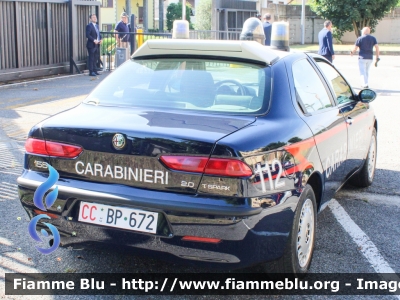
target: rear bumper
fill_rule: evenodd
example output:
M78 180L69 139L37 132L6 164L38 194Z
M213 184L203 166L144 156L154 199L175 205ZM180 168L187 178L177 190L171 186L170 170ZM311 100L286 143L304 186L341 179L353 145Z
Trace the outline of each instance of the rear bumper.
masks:
M135 248L140 252L164 259L190 260L194 262L223 263L234 269L276 259L282 256L292 225L298 196L290 191L280 194L270 195L270 202L279 199L274 205L266 208L255 207L258 199L215 198L145 190L119 185L96 183L65 179L61 179L56 183L59 189L57 201L47 212L53 214L52 219L45 221L56 226L60 233L62 246L80 247L84 244L88 247L96 247L105 243L116 248ZM160 213L166 221L159 228L156 235L133 232L133 231L78 222L79 207L81 201L91 202L115 206L136 208ZM41 213L33 204L33 195L37 187L46 180L41 174L26 170L18 179L19 195L23 206L31 218ZM181 240L185 236L191 236L220 239L222 240L216 244Z

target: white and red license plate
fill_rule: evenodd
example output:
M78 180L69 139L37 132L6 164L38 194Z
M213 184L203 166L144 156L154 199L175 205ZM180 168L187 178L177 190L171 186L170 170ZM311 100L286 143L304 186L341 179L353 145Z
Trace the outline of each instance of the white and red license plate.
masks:
M79 217L78 220L82 222L119 228L155 234L157 229L158 213L145 211L141 210L93 203L84 202L82 201L80 205Z

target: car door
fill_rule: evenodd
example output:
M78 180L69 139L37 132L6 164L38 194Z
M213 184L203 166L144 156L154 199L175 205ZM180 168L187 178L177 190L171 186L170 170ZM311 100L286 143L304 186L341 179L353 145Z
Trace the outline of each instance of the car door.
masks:
M325 197L330 198L341 185L345 177L345 164L347 153L347 133L345 120L341 111L335 102L324 79L314 65L306 58L293 62L291 68L296 100L301 111L300 115L310 128L313 133L318 153L324 170L325 190Z
M368 109L369 106L357 100L357 96L353 92L349 84L344 78L333 66L321 59L316 59L317 64L324 74L329 86L341 112L346 121L346 125L348 134L348 149L346 165L346 174L352 173L360 167L367 153L369 141L371 135L369 127L372 129L373 124L368 124L370 118L367 117L369 112Z

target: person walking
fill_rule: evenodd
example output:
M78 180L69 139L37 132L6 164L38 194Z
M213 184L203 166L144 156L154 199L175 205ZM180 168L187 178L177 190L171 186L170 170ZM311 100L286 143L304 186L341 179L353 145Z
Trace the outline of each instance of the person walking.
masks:
M266 46L270 46L271 42L271 40L272 24L270 23L271 17L271 15L267 13L267 14L264 15L264 21L263 25L265 37L265 44Z
M129 36L130 38L129 32L128 17L127 13L123 12L121 15L121 21L117 23L114 32L119 33L115 35L115 37L117 41L117 47L119 47L128 48Z
M332 22L328 20L324 22L324 28L320 31L318 35L319 43L319 49L318 54L319 54L324 57L332 63L335 58L334 52L333 45L332 26Z
M369 70L371 65L373 61L373 49L375 46L376 56L376 60L375 65L377 68L377 64L380 59L379 56L379 47L376 38L370 34L370 28L365 26L362 30L362 34L356 41L353 50L350 52L352 57L354 53L359 47L359 68L361 80L361 88L369 88Z
M90 22L86 26L86 34L87 42L86 46L88 51L88 62L89 76L95 76L100 75L96 70L96 60L98 56L99 46L101 44L102 40L97 24L97 17L94 13L89 16Z

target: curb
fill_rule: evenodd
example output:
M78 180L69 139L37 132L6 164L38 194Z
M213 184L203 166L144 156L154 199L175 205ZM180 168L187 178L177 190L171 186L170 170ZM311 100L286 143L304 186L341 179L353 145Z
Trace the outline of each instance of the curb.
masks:
M385 55L400 56L400 51L379 51L380 55ZM335 51L335 55L350 55L350 50L346 51ZM312 53L318 54L318 50L310 51L305 51L298 49L294 48L293 50ZM358 56L358 52L357 54L354 54L354 56ZM374 54L375 56L375 51Z
M81 76L85 74L83 73L79 74L77 74L61 76L56 75L53 77L46 78L42 79L35 80L34 77L25 79L20 82L11 83L7 84L2 84L0 85L0 89L5 88L12 87L24 84L25 85L46 81L69 78L74 77Z

